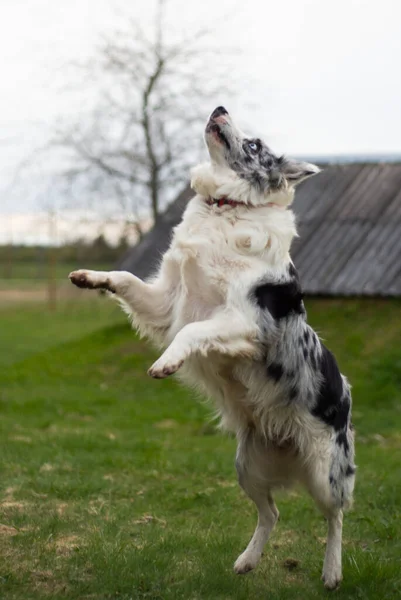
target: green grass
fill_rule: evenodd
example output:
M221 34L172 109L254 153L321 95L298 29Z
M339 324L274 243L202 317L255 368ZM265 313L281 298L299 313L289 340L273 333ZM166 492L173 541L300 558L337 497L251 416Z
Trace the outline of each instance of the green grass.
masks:
M1 310L0 401L1 413L0 598L23 600L48 598L185 600L194 599L308 599L328 597L320 581L326 531L324 521L309 498L300 490L276 495L281 517L259 567L246 577L234 576L231 564L249 540L257 519L254 508L237 486L234 468L235 440L216 432L209 420L209 410L173 380L153 381L145 373L156 356L146 343L138 341L118 311L108 300L93 298L93 302L69 302L52 315L39 306L24 305ZM354 510L346 515L344 530L344 582L332 598L375 599L401 598L400 546L401 444L401 303L393 301L338 301L310 300L307 304L311 322L337 354L342 368L353 384L358 473ZM289 558L294 560L291 571L286 565Z

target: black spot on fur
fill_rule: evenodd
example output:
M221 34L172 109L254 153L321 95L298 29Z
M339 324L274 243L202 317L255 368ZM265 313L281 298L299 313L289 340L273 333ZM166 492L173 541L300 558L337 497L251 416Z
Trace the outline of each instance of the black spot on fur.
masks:
M254 290L254 296L259 307L263 309L267 309L275 320L286 318L292 314L305 314L305 310L303 304L303 296L298 279L293 278L291 281L283 283L266 283L259 286Z
M329 478L329 483L332 485L335 481L333 475L330 475Z
M274 382L279 382L282 377L284 372L283 369L282 365L278 363L271 363L267 368L268 375L276 381Z
M303 354L304 358L307 362L308 359L308 356L309 352L307 347L304 347L303 350Z
M266 156L268 157L262 157L260 161L260 164L267 169L271 168L274 162L272 157L270 156Z
M304 333L304 340L307 345L309 341L309 331L307 328Z
M317 362L313 349L311 349L310 352L310 361L311 365L314 370L317 370Z
M250 182L256 187L261 190L263 189L263 179L261 175L256 171L253 171L250 177Z
M349 465L348 465L346 470L345 472L345 476L349 477L355 474L355 468L353 466Z
M342 429L346 430L348 426L351 404L350 399L347 395L340 403L337 408L337 413L334 424L335 431Z
M316 405L313 410L312 414L334 428L338 432L343 432L347 427L350 409L350 400L348 396L343 397L343 381L336 361L332 353L322 344L322 355L320 361L319 367L321 378L321 382ZM311 362L313 354L311 351Z
M346 431L343 430L338 432L336 440L337 445L342 446L343 446L345 455L349 454L348 453L349 447L349 443L347 438Z
M289 396L290 400L295 400L298 396L298 391L297 387L293 386L292 385L290 389Z

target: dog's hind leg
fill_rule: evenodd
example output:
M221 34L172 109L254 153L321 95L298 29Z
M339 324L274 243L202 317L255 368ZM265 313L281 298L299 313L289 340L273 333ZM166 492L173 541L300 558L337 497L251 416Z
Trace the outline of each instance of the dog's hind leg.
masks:
M234 565L234 571L238 574L244 574L255 568L259 562L262 555L263 549L279 517L279 513L272 497L269 482L264 480L259 473L254 472L251 465L248 466L246 458L243 454L241 457L241 443L237 453L236 466L240 485L247 495L252 499L256 506L258 511L258 522L254 533L246 549L237 559Z
M319 468L319 461L316 461L314 469L309 472L307 484L309 491L319 508L327 519L328 527L326 550L322 574L322 579L326 588L331 590L337 588L342 579L342 535L343 513L341 508L334 499L330 486L328 470Z
M327 544L322 575L322 579L326 588L329 589L335 589L341 581L342 577L342 560L341 556L342 550L342 525L343 519L342 510L331 511L327 516L328 526Z
M237 559L234 565L234 571L238 574L244 574L255 568L259 562L262 555L263 549L278 518L278 511L271 495L269 491L265 490L265 492L242 486L247 495L255 502L258 510L258 522L254 533L246 549Z

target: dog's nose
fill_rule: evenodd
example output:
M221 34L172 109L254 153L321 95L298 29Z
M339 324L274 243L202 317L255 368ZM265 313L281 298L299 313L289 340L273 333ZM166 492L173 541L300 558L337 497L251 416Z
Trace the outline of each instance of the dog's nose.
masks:
M216 118L220 116L228 114L227 110L222 106L220 106L216 108L211 115L211 118Z

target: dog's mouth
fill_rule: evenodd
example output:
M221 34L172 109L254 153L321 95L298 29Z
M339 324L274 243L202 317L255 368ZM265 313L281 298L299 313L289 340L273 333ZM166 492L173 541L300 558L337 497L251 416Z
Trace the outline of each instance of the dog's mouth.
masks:
M230 148L230 144L228 140L226 135L223 132L219 124L214 121L215 120L210 119L206 127L206 134L210 134L213 135L214 139L224 144L227 149L229 150Z
M224 131L228 126L228 113L224 107L220 106L215 109L211 115L206 127L205 134L213 136L214 140L221 143L228 149L230 149L230 143L226 134Z

